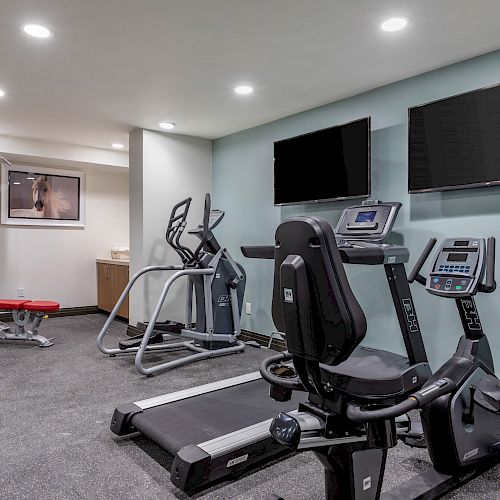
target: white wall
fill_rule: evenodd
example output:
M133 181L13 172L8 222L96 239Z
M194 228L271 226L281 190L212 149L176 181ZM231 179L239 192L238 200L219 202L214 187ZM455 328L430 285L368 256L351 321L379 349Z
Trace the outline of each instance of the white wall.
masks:
M74 168L99 165L108 168L113 167L124 168L128 168L128 155L126 151L121 151L69 144L55 142L37 139L0 135L0 152L8 157L12 162L17 161L27 163L35 159L40 164L56 166L63 168L70 162Z
M202 216L205 194L211 191L212 175L212 141L174 134L165 134L144 130L133 130L130 136L130 195L131 273L147 265L180 264L179 256L165 242L165 232L172 206L188 196L193 198L187 228L196 227ZM148 319L168 274L164 273L149 276L131 295L131 324ZM161 319L183 320L184 311L184 280L174 288L165 305ZM187 235L187 230L183 241L189 246L194 248L198 241L195 237Z
M17 287L25 287L26 298L33 299L58 301L64 307L97 305L96 263L94 259L102 257L109 258L111 246L129 246L129 225L128 168L114 169L108 167L83 169L87 174L87 182L86 225L84 229L0 226L0 297L5 298L17 298Z
M129 136L129 203L130 211L129 216L130 238L130 278L138 270L145 266L144 262L143 251L144 247L143 242L143 209L143 183L143 147L144 131L141 129L134 129ZM129 309L130 323L134 325L139 321L143 321L144 313L144 279L139 279L134 285L130 292L129 299Z

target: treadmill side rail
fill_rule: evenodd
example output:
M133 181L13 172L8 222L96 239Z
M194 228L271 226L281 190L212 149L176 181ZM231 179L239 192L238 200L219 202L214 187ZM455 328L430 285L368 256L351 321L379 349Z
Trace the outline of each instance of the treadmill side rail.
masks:
M135 402L134 404L143 410L154 407L160 406L185 399L192 398L201 395L227 388L254 381L262 378L259 371L238 376L190 388Z
M127 403L115 408L110 427L110 430L114 433L119 436L130 434L136 432L130 422L133 415L134 415L143 411L142 409L134 403Z
M194 491L202 485L206 483L210 470L211 456L196 445L188 445L180 450L176 455L172 464L171 473L171 480L174 485L180 489L187 492Z
M270 464L274 460L292 453L292 451L276 442L268 432L266 437L256 441L252 440L242 448L232 448L221 454L211 455L196 445L189 445L179 450L173 461L170 479L177 488L190 494L206 488L212 483L220 480L229 476L237 477L246 471L251 470L260 463Z

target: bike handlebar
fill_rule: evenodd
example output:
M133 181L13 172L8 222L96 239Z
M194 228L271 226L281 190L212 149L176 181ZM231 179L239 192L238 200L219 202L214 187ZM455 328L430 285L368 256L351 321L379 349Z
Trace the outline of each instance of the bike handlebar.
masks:
M415 280L419 281L418 279L419 273L423 265L429 256L437 241L436 237L432 237L428 242L413 268L408 277L408 282L412 284Z
M496 289L495 274L495 237L489 237L487 241L487 249L486 272L486 280L484 285L481 291L488 293L492 292Z
M371 410L367 409L363 410L358 403L353 402L348 404L347 409L347 416L351 421L359 423L366 423L378 420L390 419L404 414L411 410L419 408L444 395L453 392L457 387L455 383L448 378L441 378L412 394L409 398L402 402L386 408Z
M272 374L269 370L270 365L281 362L282 363L292 360L292 356L286 351L281 353L280 353L263 360L260 366L260 372L264 380L265 380L272 385L286 389L300 391L304 391L306 390L298 377L291 379L284 379Z

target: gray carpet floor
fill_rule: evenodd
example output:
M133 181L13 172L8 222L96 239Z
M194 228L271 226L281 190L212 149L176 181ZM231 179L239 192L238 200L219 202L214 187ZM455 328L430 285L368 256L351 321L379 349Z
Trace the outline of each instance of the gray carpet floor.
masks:
M129 439L118 438L109 431L109 424L115 405L138 400L254 371L269 352L248 347L243 354L202 361L148 378L139 375L133 368L133 357L108 358L95 348L95 338L105 320L101 314L49 319L42 324L41 333L49 337L55 337L55 346L44 349L33 346L0 343L0 499L146 499L189 498L170 483L168 470L169 462L164 453L141 437ZM196 496L205 499L265 499L269 493L282 494L287 500L324 499L322 467L311 453L302 453L245 476L238 481L222 483ZM415 450L401 444L389 451L384 491L430 467L425 450ZM500 468L496 467L447 497L455 499L500 499ZM116 322L111 329L110 341L124 337L125 325ZM155 354L148 359L152 362L159 361L159 356Z

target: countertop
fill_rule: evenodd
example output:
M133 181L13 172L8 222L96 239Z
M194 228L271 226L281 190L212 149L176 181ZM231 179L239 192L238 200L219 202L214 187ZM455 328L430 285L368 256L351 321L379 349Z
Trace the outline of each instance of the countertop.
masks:
M96 259L96 263L111 264L116 265L129 266L129 260L109 259Z

